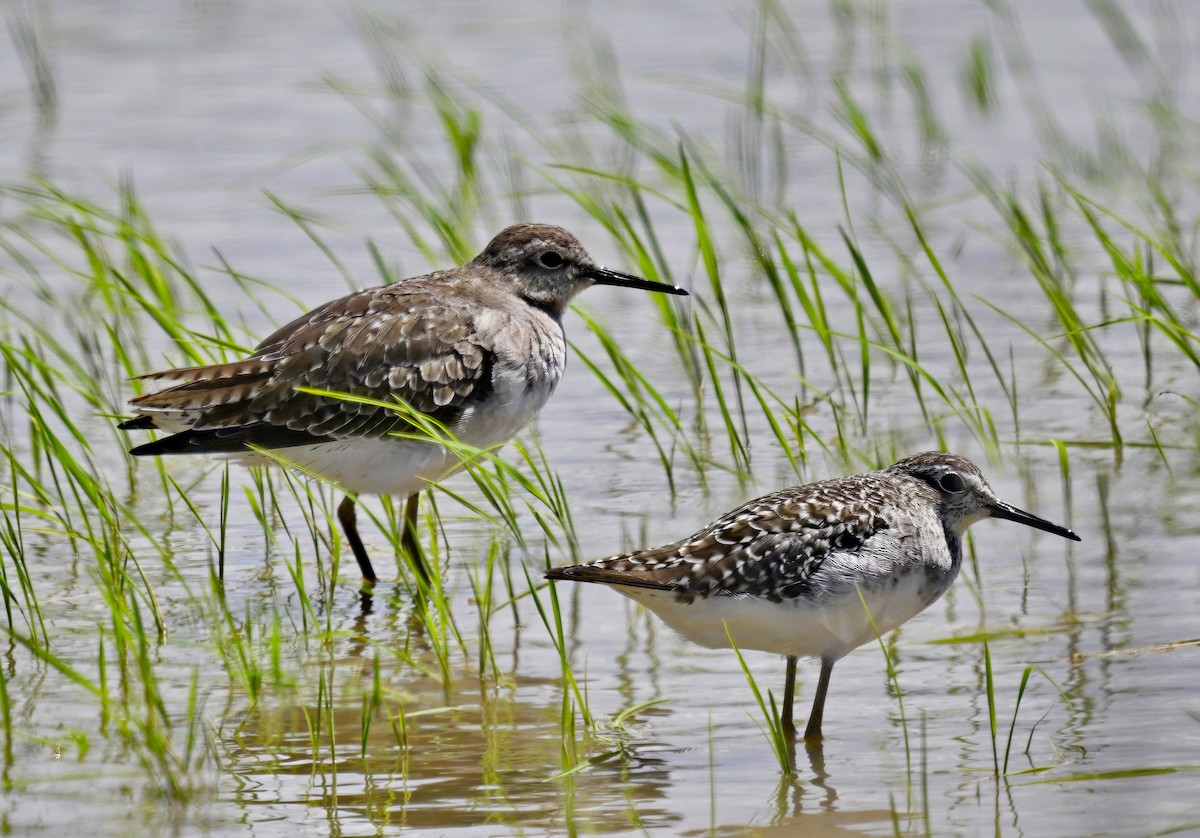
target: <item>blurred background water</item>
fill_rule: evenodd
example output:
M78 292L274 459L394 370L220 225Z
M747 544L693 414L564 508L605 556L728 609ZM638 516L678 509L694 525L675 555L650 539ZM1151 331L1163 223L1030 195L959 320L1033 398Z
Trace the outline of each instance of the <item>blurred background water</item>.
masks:
M757 726L750 690L732 654L692 647L608 590L562 590L576 665L597 714L664 698L613 739L613 758L558 781L561 689L558 653L529 605L497 611L490 628L505 678L479 680L477 662L462 654L446 687L425 673L430 650L413 647L405 598L383 596L367 615L345 582L322 604L341 671L381 672L415 720L405 749L379 728L360 749L358 693L347 693L328 718L345 753L313 760L305 708L280 700L248 704L210 653L208 629L188 619L176 577L147 563L172 619L171 639L159 652L179 696L197 664L210 684L201 713L219 755L208 795L181 808L144 791L142 769L120 746L92 733L92 752L61 754L64 735L96 727L93 699L11 657L9 687L24 735L7 771L0 816L14 833L61 834L86 814L95 834L293 834L299 827L356 836L418 827L438 834L582 831L892 833L894 811L937 834L1150 834L1200 824L1194 773L1200 766L1195 639L1200 637L1196 366L1159 355L1149 376L1134 330L1096 333L1125 389L1118 410L1134 445L1115 452L1093 401L1056 359L1009 318L1061 332L980 184L985 178L1035 202L1036 188L1063 176L1106 205L1143 217L1169 205L1187 246L1195 244L1198 14L1189 2L918 2L642 3L36 2L5 3L9 41L0 45L0 182L41 181L109 205L125 181L250 342L297 312L380 278L368 241L398 277L454 264L449 253L428 258L371 185L389 160L438 186L452 181L456 162L434 102L439 89L480 112L486 191L467 239L477 247L507 223L528 218L567 226L601 263L632 270L616 242L552 180L584 165L654 180L649 154L621 138L613 113L634 114L644 135L692 145L726 166L746 194L797 219L817 244L839 252L849 231L879 283L924 323L938 323L937 295L912 293L932 279L897 197L921 208L930 245L1020 384L1021 427L1008 420L1001 386L980 376L975 396L996 416L1007 451L985 468L1001 498L1073 527L1085 540L1076 548L992 522L974 529L980 570L891 640L908 723L904 725L879 650L863 649L840 664L832 685L823 753L785 782ZM753 425L753 474L682 475L671 493L649 441L577 357L536 431L570 498L580 558L679 538L751 496L799 480L761 421ZM803 383L773 296L726 219L712 211L741 359L782 394L805 400L826 381ZM657 312L642 296L595 289L580 299L676 405L687 403L688 386ZM855 446L900 454L940 445L899 367L878 374L871 422ZM272 602L294 607L285 571L264 571L263 531L247 509L231 510L227 562L234 613ZM994 780L979 633L988 633L1004 734L1025 665L1038 668L1020 711L1015 758L1044 771ZM667 261L697 306L713 306L691 218L664 199L648 209ZM1112 297L1104 251L1081 223L1063 230L1077 296L1103 323ZM63 633L58 655L94 657L89 576L70 579L44 609ZM492 529L455 509L446 526L458 552L447 579L461 620L473 616L469 557L483 554ZM1 259L5 299L68 331L87 326L88 298L73 312L46 313L18 263ZM185 578L205 579L212 552L197 523L159 528ZM170 465L210 521L218 516L221 473L211 462ZM221 265L282 288L293 298L263 311ZM942 428L946 447L988 462L976 439L955 424ZM755 677L778 693L783 661L751 654ZM776 121L747 119L746 96L759 93L786 112ZM932 341L920 356L934 370L953 370L951 347ZM845 102L854 101L887 147L877 157ZM592 358L603 350L574 314L566 332ZM274 199L312 220L336 267ZM68 298L75 278L43 259L42 276ZM802 476L814 480L851 467L813 455ZM28 204L4 192L0 217L24 225ZM165 336L148 349L164 365L182 362ZM124 471L122 452L99 450L98 467ZM1063 475L1052 438L1069 444L1074 468ZM548 548L527 563L570 561L571 551ZM41 557L51 581L64 558L51 550ZM150 519L159 502L150 491L136 499ZM905 764L906 730L918 762L915 776ZM829 431L829 409L817 402L814 422ZM1195 329L1196 301L1182 300L1187 325ZM805 709L815 667L803 667ZM379 657L391 645L408 657Z

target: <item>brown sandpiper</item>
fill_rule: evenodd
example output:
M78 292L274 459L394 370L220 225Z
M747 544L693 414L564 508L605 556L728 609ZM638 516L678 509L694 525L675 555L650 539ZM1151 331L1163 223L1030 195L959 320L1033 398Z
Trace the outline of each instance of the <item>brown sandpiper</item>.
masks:
M939 599L957 577L962 561L962 537L969 526L987 517L1007 519L1079 542L1076 533L998 500L980 470L964 457L940 452L927 452L904 459L883 470L789 488L749 502L681 541L545 572L548 579L601 583L642 604L685 638L709 648L753 648L786 656L787 669L781 717L784 730L794 738L793 702L797 657L816 657L822 662L805 740L820 741L825 700L834 664L854 649L898 627Z
M356 527L356 495L385 492L407 498L402 543L420 573L428 578L415 532L419 492L461 466L461 457L433 441L398 437L413 427L400 410L303 391L313 389L384 402L399 400L436 421L467 446L485 450L507 442L531 421L547 403L563 374L567 354L562 319L570 299L593 284L686 295L684 289L604 268L594 262L574 236L558 226L522 223L501 231L476 258L465 265L350 294L320 306L277 330L242 361L149 373L140 379L170 386L131 400L138 416L119 425L122 430L162 430L170 435L131 449L133 455L222 454L253 466L284 461L333 483L347 493L337 512L368 591L378 578Z

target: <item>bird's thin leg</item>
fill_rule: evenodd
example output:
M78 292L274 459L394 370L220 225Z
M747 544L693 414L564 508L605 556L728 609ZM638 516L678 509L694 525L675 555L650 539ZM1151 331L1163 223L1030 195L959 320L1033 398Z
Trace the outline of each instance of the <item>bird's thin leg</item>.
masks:
M794 739L796 734L796 730L793 718L793 706L797 660L797 656L786 656L786 675L782 709L782 724L784 732L789 738Z
M414 493L406 500L401 545L410 558L415 569L426 583L430 582L430 577L417 536L417 523L420 493Z
M347 495L340 504L337 511L338 517L356 560L360 568L365 588L373 587L377 578L368 555L358 533L356 523L356 503L353 497Z
M822 661L818 684L813 706L804 735L806 740L818 740L822 738L821 730L825 700L834 663L832 659L824 658Z

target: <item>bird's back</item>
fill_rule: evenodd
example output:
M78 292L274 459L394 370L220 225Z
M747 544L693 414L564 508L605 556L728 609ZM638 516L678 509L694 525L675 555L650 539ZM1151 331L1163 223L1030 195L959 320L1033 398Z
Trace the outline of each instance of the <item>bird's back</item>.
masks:
M406 424L398 412L379 405L302 392L300 388L328 391L380 403L399 399L455 431L470 432L469 418L497 387L515 391L499 400L515 407L511 436L543 405L562 374L563 341L561 327L551 315L489 289L486 281L464 282L460 272L444 272L357 292L327 303L284 326L264 340L247 359L230 363L152 373L143 379L177 384L132 401L141 416L126 427L155 427L188 435L184 440L160 440L137 449L136 453L208 452L237 450L252 445L278 448L349 438L383 436ZM522 350L535 353L524 381L517 382ZM523 406L526 387L538 395Z

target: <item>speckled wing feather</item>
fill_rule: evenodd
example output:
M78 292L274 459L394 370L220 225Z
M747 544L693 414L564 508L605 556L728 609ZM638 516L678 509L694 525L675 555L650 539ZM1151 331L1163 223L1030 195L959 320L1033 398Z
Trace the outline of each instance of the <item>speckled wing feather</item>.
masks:
M782 491L751 501L685 540L654 549L637 551L570 567L553 569L545 574L551 578L673 590L681 601L686 602L716 594L757 596L778 602L807 594L809 580L833 552L858 552L867 540L884 530L895 530L897 538L914 529L910 519L879 495L877 488L860 478L851 477L821 482Z
M477 335L470 299L439 291L435 275L359 292L327 304L286 325L262 342L250 357L240 362L148 374L144 380L184 382L131 402L144 416L157 414L196 433L214 432L214 438L254 442L260 434L276 445L385 434L403 422L395 412L376 406L297 392L297 388L325 389L383 401L398 397L423 412L451 426L466 403L483 398L491 387L492 349Z

